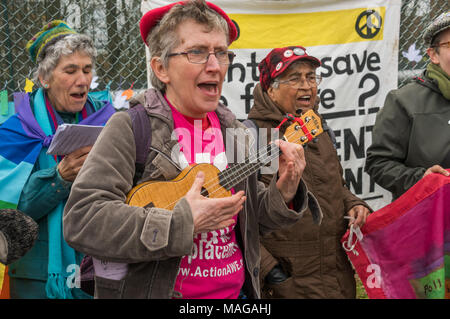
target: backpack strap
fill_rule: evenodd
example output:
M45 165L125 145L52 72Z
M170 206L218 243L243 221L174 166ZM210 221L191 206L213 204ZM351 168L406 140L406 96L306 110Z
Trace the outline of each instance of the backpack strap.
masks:
M149 149L151 145L151 138L152 134L151 128L151 124L146 111L142 104L139 104L127 110L131 119L133 132L134 134L136 149L135 175L133 179L133 185L136 185L138 180L141 178L144 170L147 157L149 153Z

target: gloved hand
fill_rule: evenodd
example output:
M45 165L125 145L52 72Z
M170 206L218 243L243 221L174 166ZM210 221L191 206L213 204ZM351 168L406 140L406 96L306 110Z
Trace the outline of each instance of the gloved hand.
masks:
M278 284L283 282L289 278L289 276L285 273L280 264L277 264L277 265L273 267L271 271L267 274L265 278L265 282L268 284Z

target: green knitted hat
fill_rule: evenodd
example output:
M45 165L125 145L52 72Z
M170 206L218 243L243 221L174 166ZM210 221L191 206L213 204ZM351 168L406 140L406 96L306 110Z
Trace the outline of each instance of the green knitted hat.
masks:
M38 59L39 55L44 52L44 48L51 43L54 43L61 38L71 34L77 34L77 32L70 28L65 21L59 20L55 20L45 25L41 31L34 35L32 39L27 42L26 48L29 52L31 59L35 64Z

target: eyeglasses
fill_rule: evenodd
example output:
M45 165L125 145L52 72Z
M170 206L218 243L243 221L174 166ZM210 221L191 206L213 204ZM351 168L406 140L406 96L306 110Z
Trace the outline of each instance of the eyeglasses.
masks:
M276 81L278 80L274 81L282 84L286 83L287 84L293 88L299 88L303 85L304 81L301 77L297 76L296 76L287 80L281 81ZM319 75L308 75L304 78L306 78L306 82L311 86L316 86L320 84L322 79L323 78Z
M444 42L431 46L434 47L441 47L450 48L450 41L446 42Z
M235 56L234 52L228 51L222 51L210 52L206 50L197 49L193 49L185 52L172 53L167 56L169 57L180 55L185 55L190 63L199 64L204 64L208 61L211 54L215 55L216 59L217 59L219 64L228 65L232 63Z

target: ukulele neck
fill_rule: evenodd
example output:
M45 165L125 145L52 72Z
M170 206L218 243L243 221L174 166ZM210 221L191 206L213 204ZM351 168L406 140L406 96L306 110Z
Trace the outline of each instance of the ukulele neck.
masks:
M279 147L273 143L271 143L259 149L257 153L252 156L247 157L244 162L231 165L230 167L219 173L219 182L223 188L229 190L236 185L246 179L250 176L255 173L261 168L265 166L275 159L279 157L281 151Z

